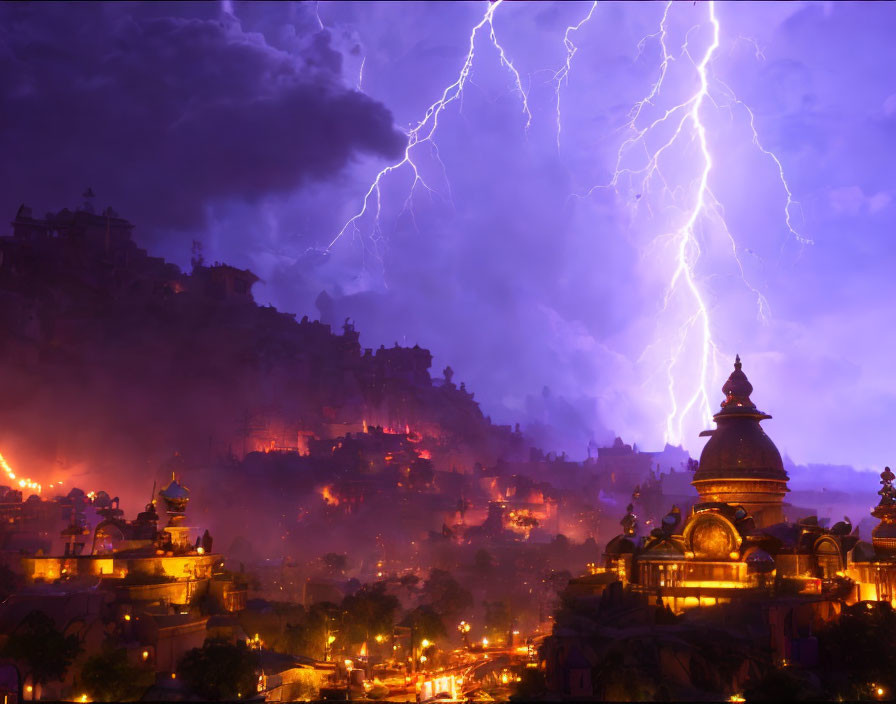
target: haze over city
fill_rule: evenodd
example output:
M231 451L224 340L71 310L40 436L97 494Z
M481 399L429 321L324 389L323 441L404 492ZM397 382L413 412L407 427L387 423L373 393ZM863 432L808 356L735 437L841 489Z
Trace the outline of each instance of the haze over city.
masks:
M29 700L707 701L892 699L896 684L896 491L889 418L896 412L896 374L892 360L896 123L896 5L852 2L225 2L13 3L0 4L0 149L4 155L0 208L9 225L0 235L0 691L6 702Z

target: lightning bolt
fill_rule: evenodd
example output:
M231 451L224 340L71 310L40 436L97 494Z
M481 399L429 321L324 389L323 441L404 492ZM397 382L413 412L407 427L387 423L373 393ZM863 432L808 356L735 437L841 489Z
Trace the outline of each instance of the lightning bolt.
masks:
M421 147L428 146L445 173L444 166L438 156L438 149L434 138L442 115L453 103L462 102L464 90L470 78L474 62L476 40L481 31L486 30L491 44L497 52L501 66L509 72L514 84L514 89L521 97L522 111L526 118L525 127L527 131L533 121L527 91L523 85L522 77L498 39L494 25L494 14L504 1L498 0L489 3L481 20L470 31L468 50L456 80L445 88L437 100L430 104L421 120L407 132L407 143L400 161L380 169L364 196L360 209L348 219L326 248L329 252L346 232L351 231L357 235L362 234L359 224L370 215L373 221L368 237L374 244L382 239L380 220L383 204L383 183L390 175L401 170L408 170L414 176L401 212L412 212L414 194L421 188L433 196L438 193L422 178L419 161Z
M664 365L669 402L664 434L668 443L681 444L685 420L696 413L706 425L712 418L709 384L718 376L719 347L715 339L711 304L696 266L702 255L701 239L713 232L720 234L730 249L731 258L746 289L755 297L758 318L764 322L772 315L766 297L748 279L737 240L727 224L723 205L710 187L714 161L704 112L710 107L742 110L750 126L753 146L773 164L786 197L783 216L788 236L803 246L813 242L796 230L794 215L800 208L788 183L781 160L761 142L752 110L722 81L712 73L712 64L721 44L721 28L714 1L706 2L708 20L689 29L678 51L670 49L670 15L675 2L666 2L657 30L637 43L640 57L649 43L657 42L661 54L657 77L645 95L630 107L623 129L627 134L617 151L610 183L590 189L609 188L628 197L653 216L652 195L659 186L659 200L654 204L664 213L673 208L676 214L672 229L653 239L650 247L672 252L672 267L664 288L661 312L669 314L674 301L684 301L687 307L681 323L676 326ZM370 184L357 211L344 224L325 249L329 252L348 231L376 245L384 239L381 227L385 183L399 170L413 176L399 216L407 212L414 218L413 203L419 190L438 197L438 191L422 176L421 161L427 154L440 165L450 203L451 191L435 138L441 120L452 104L462 104L464 92L472 74L478 39L483 32L497 53L501 67L509 71L515 92L519 94L527 132L532 120L528 94L520 74L496 35L493 16L504 0L489 3L481 19L470 30L468 49L456 78L427 108L419 121L406 132L407 142L400 160L379 170ZM557 147L559 151L562 131L562 94L579 47L573 38L593 17L598 6L596 0L582 19L566 27L563 37L566 59L552 75ZM681 101L663 109L656 107L668 91L667 80L674 65L695 72L697 87ZM681 163L676 158L683 149L696 152L696 173L687 183L676 183L663 172L667 165ZM703 26L712 30L706 46L696 54L691 46L691 34ZM357 84L361 88L364 67L362 62ZM658 111L659 117L646 119L649 111ZM688 362L696 348L696 362ZM757 58L762 55L754 42Z
M609 184L592 188L589 194L598 188L613 188L618 194L625 183L637 202L659 185L662 196L674 203L682 211L672 231L655 239L650 247L666 246L673 254L673 267L664 291L662 313L668 313L674 298L687 300L688 310L669 347L665 368L669 405L665 426L666 442L681 444L684 420L697 411L703 424L708 424L712 417L709 384L718 374L719 347L714 338L710 305L695 268L702 252L698 232L703 224L713 224L728 241L734 263L743 283L755 298L759 320L766 321L771 313L765 296L747 279L738 245L725 220L723 207L712 191L710 183L713 161L704 114L708 104L720 107L719 94L746 112L755 147L773 162L787 199L783 214L787 232L800 244L811 244L811 240L801 235L793 224L793 212L798 206L788 185L780 159L763 145L758 135L752 110L738 99L731 88L711 75L711 64L720 45L721 28L714 2L707 2L711 39L697 59L692 54L689 35L701 25L690 28L678 53L669 50L669 17L674 2L667 2L657 32L644 37L638 45L639 57L649 41L657 41L661 54L658 76L646 95L632 105L624 128L629 134L617 151L613 173ZM659 116L641 126L647 110L654 107L664 89L669 70L675 61L686 61L693 66L698 82L697 88L683 100L663 110ZM687 188L673 187L663 171L663 165L673 157L673 149L683 149L695 144L699 159L698 173ZM695 379L691 390L683 393L681 377L687 366L685 355L689 346L697 348L696 364L691 369ZM657 140L660 145L651 149L647 140ZM642 202L653 216L649 199Z
M598 5L597 0L595 0L586 16L580 20L577 24L568 26L565 31L563 41L566 51L566 59L564 64L554 75L553 79L555 83L556 139L557 150L560 151L560 143L562 123L561 116L561 87L568 84L568 78L572 65L572 61L579 48L571 40L570 35L579 30L590 21Z

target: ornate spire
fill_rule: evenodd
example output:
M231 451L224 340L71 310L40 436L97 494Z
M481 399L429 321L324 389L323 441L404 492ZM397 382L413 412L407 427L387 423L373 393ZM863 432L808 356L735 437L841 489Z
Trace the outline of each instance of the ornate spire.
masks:
M872 542L877 552L887 555L893 555L896 551L896 487L893 486L893 482L896 477L889 467L885 467L884 471L880 474L882 487L878 492L881 498L878 504L870 514L880 520L879 525L872 530Z
M753 391L753 387L746 375L742 370L742 363L738 353L735 358L734 370L726 381L722 388L725 397L721 404L721 411L715 416L740 415L756 415L766 418L771 418L757 409L750 396Z
M878 492L881 498L872 515L879 517L896 513L896 487L893 486L893 482L896 477L889 467L885 467L883 472L880 473L882 487Z
M742 369L742 364L739 356L737 354L734 365L734 370L729 377L723 386L722 390L726 397L721 405L723 408L732 403L736 403L753 405L749 397L753 390L753 386L749 381Z
M709 439L702 451L692 482L704 502L721 502L743 507L759 528L783 521L782 500L788 490L787 483L788 477L778 450L759 424L772 417L757 408L751 399L753 387L742 369L741 359L738 354L734 362L734 368L722 388L725 397L718 412L713 417L717 427L704 433Z

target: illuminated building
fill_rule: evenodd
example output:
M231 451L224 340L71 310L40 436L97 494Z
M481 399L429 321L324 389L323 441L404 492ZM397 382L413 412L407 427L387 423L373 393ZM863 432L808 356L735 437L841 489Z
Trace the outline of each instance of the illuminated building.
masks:
M760 421L772 418L756 408L750 398L753 388L743 371L738 355L732 373L722 388L725 398L721 405L721 410L714 415L717 429L704 431L700 436L710 436L704 447L692 482L700 497L701 503L721 502L742 507L752 518L757 528L783 522L782 500L788 491L786 474L780 454L775 445L761 427Z
M190 491L173 478L171 483L158 494L165 504L169 522L160 531L157 527L159 516L152 501L134 522L124 520L115 502L102 492L94 500L99 502L98 511L104 518L95 529L90 553L84 554L83 550L88 541L89 531L84 525L83 516L73 511L70 525L61 533L66 547L62 556L33 555L22 558L23 572L29 582L75 582L101 579L104 587L116 591L124 601L144 604L189 605L208 593L227 611L241 610L245 605L246 591L221 575L222 556L212 552L212 538L207 531L193 543L190 538L190 528L183 524Z
M872 532L872 543L860 542L851 553L846 573L856 584L856 600L890 601L896 605L896 488L892 485L896 477L889 467L885 467L880 476L881 488L878 493L880 497L878 505L872 510L871 515L881 520Z
M623 533L608 543L604 560L605 569L616 573L622 582L661 600L676 612L697 605L724 603L736 598L785 587L790 592L819 595L848 592L851 587L843 577L849 558L859 541L848 522L840 522L827 531L814 516L794 523L785 521L783 499L788 491L786 473L778 450L759 423L772 417L757 409L750 397L753 388L743 371L738 356L733 371L723 387L724 399L714 418L718 428L700 434L709 437L691 482L700 497L685 520L676 505L648 535L640 536L632 504L622 521ZM894 524L894 544L896 548L896 528ZM896 521L896 506L891 517Z

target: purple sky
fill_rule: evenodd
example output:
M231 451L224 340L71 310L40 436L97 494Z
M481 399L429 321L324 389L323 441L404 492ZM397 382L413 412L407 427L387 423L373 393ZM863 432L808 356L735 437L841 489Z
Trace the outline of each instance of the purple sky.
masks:
M477 34L472 71L462 99L441 113L433 145L418 148L416 161L432 192L417 188L406 211L412 176L407 166L382 180L380 228L364 217L323 256L322 251L359 207L378 170L400 160L407 130L457 77L486 3L250 3L214 4L6 4L0 7L0 136L4 167L0 207L10 218L23 200L39 211L76 206L86 185L135 224L141 245L187 267L192 239L202 240L207 258L252 268L262 277L255 296L286 311L317 316L314 300L323 289L336 299L337 317L353 316L367 346L420 343L434 351L436 371L449 362L495 420L548 423L541 441L580 457L590 436L604 441L617 432L649 449L661 447L671 406L666 359L681 343L673 393L680 408L699 385L699 325L680 338L681 325L696 313L693 295L680 282L664 307L665 291L677 268L677 234L694 200L702 163L694 133L685 133L660 161L662 184L621 178L616 188L589 190L610 182L632 109L661 76L660 3L604 3L571 38L577 47L567 81L560 84L561 128L558 150L556 76L567 60L564 32L587 15L592 3L503 3L494 11L494 34L521 77L531 117L530 128L515 81L484 29ZM719 354L707 384L714 409L735 352L741 353L759 407L776 417L765 425L781 450L799 462L848 463L867 468L892 463L891 427L896 408L894 235L896 127L896 5L841 3L722 3L716 7L721 40L707 69L709 92L699 114L713 162L708 181L731 238L718 217L697 218L689 259ZM635 125L642 128L699 89L697 67L711 40L708 3L682 2L669 10L666 39L672 59L663 86ZM746 105L752 108L761 145L778 156L795 202L790 211L802 245L785 223L786 193L773 160L754 145ZM687 449L699 453L703 423L697 410L683 417L681 437ZM630 150L622 165L635 169L673 134L661 128L647 137L648 151ZM766 320L759 319L758 296L767 303Z

